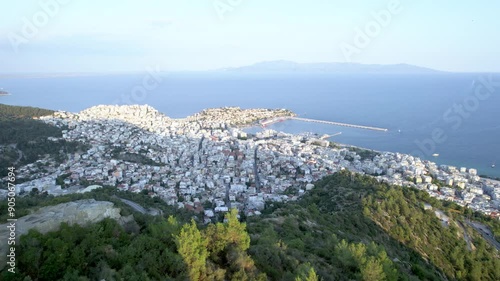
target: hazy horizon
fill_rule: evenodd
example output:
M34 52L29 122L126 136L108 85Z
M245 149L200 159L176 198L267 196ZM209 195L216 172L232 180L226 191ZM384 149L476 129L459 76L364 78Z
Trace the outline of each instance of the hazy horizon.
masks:
M66 76L70 77L75 76L111 75L122 75L144 73L146 69L140 70L125 70L85 72L85 71L78 72L78 71L70 72L72 71L64 72L2 72L0 69L0 78L27 76L46 77L55 76ZM465 74L469 73L474 74L488 73L493 74L500 73L500 71L496 72L480 71L446 71L439 69L429 68L425 66L401 63L395 64L369 64L357 63L335 62L306 62L302 63L286 60L286 62L296 63L300 65L317 64L349 64L363 66L382 66L382 67L402 65L436 71L427 73L430 74ZM250 67L265 63L280 62L285 60L272 60L270 61L260 61L255 63L244 65L222 67L217 69L197 70L193 69L183 70L162 70L157 67L157 72L166 74L171 73L223 73L228 71L226 70L236 70L242 68ZM230 72L227 73L242 74L252 74L252 72ZM326 71L324 74L338 74L340 73ZM288 72L281 72L277 71L276 73L287 74L291 74ZM359 74L366 74L361 71Z
M284 60L301 63L348 62L367 64L408 64L449 72L500 72L500 38L494 35L499 22L496 13L500 8L500 3L494 2L487 5L450 1L441 2L396 0L362 1L351 2L318 0L313 2L289 1L285 4L265 1L242 1L215 0L195 3L174 1L123 2L119 1L87 2L64 0L44 0L35 2L3 2L0 5L6 13L0 19L0 59L4 67L0 73L96 73L143 72L147 68L158 67L163 71L203 71L245 66L265 61Z

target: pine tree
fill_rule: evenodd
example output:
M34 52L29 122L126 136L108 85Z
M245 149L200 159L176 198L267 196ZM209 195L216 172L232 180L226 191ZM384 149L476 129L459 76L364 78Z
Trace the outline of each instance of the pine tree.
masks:
M314 269L310 264L311 263L307 263L302 265L299 267L299 277L298 275L295 279L295 281L318 281L319 279Z
M198 280L202 279L205 275L206 271L206 262L208 255L207 247L208 241L203 237L201 233L198 229L196 225L194 220L192 220L191 224L187 224L182 227L180 234L176 237L176 241L179 254L183 257L183 259L186 264L188 269L188 273L190 280Z

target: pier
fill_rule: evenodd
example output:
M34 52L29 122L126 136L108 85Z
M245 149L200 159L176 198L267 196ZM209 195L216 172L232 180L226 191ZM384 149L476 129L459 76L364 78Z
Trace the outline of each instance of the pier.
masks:
M288 119L306 122L311 122L325 124L348 127L355 128L371 130L378 131L383 131L385 132L389 130L385 128L383 128L375 127L351 124L336 122L319 120L306 118L295 117L291 117Z
M276 117L278 118L273 118L261 121L260 124L263 128L264 127L271 125L275 123L282 122L290 119L292 117Z
M359 125L343 123L330 121L319 120L306 118L296 117L276 117L278 118L273 118L265 120L260 121L260 125L263 127L266 127L270 125L288 120L295 120L299 121L326 124L338 126L348 127L362 129L387 132L388 130L389 129L376 127Z

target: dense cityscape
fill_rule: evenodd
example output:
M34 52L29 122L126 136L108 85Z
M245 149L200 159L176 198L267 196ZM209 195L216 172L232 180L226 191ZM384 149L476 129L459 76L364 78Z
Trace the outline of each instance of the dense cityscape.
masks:
M184 119L171 119L148 105L116 106L101 105L90 108L79 113L59 112L40 118L43 122L64 128L62 139L91 144L89 151L71 154L64 163L57 165L50 159L43 159L18 169L18 177L27 180L15 186L17 194L27 194L36 188L40 192L57 195L88 191L101 186L112 186L124 191L146 192L151 196L160 198L167 204L203 213L207 224L217 213L225 213L231 208L237 208L248 216L259 215L268 202L281 202L296 201L301 195L314 188L314 182L326 176L345 169L357 173L371 175L380 181L404 187L414 187L428 192L432 197L455 202L492 217L500 218L500 182L479 177L475 169L440 165L408 155L389 152L378 152L330 142L326 136L321 137L313 133L294 135L268 130L253 134L245 133L245 127L257 126L271 119L294 116L290 110L244 109L230 107L206 110Z

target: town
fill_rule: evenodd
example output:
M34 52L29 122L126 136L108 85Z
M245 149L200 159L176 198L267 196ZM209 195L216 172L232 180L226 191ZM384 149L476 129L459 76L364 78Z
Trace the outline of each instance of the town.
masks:
M442 165L400 153L380 152L334 143L312 133L295 135L269 130L264 130L255 134L247 134L244 128L258 125L266 120L295 116L294 112L284 109L244 109L233 107L206 110L184 119L171 119L148 105L100 105L85 110L79 113L59 112L40 118L43 122L64 128L62 139L84 142L92 146L88 151L68 155L68 159L58 166L49 159L42 159L17 170L18 177L28 180L16 185L16 194L27 194L35 190L55 195L83 192L103 186L114 186L123 191L142 192L161 198L166 204L188 209L204 214L207 224L219 213L227 212L231 208L236 208L248 216L259 215L268 202L282 202L293 201L314 187L314 182L326 176L345 169L357 173L371 175L384 182L395 185L420 189L441 200L447 200L500 219L500 182L479 177L475 169Z

